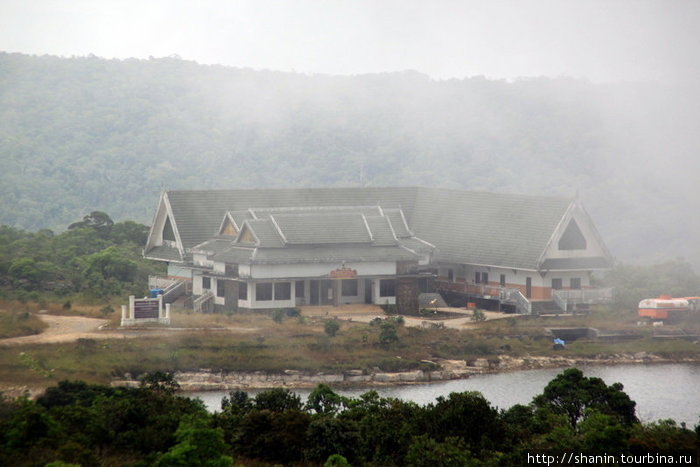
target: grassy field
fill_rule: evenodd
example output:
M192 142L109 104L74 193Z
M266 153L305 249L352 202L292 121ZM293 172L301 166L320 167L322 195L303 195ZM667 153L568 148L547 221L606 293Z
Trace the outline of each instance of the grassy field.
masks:
M0 348L0 380L6 384L24 385L34 388L46 387L64 379L103 383L129 375L135 377L148 371L213 370L278 372L287 369L306 371L341 371L350 369L396 371L430 367L429 361L442 359L465 360L502 356L540 356L553 354L551 340L544 329L550 327L586 327L635 333L637 338L618 343L607 342L600 339L582 339L571 343L555 354L567 357L604 357L644 351L669 358L699 358L698 346L693 340L675 339L660 340L653 337L660 329L638 325L635 314L595 311L586 316L534 317L515 316L483 322L465 329L452 329L439 326L415 327L397 326L398 342L380 343L381 326L343 320L337 334L332 338L324 332L325 316L286 317L280 324L264 314L215 315L174 312L172 326L181 329L162 336L157 325L140 331L128 338L82 338L70 343L18 345ZM41 331L43 322L36 317L40 307L36 305L5 303L0 314L0 331L7 336ZM108 318L116 328L120 313L105 313L102 307L59 307L48 312ZM694 317L662 329L666 333L682 330L688 334L700 335L700 322Z

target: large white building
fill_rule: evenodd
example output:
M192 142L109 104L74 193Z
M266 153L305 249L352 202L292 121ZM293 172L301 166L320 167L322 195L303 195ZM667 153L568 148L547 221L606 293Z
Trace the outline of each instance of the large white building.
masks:
M586 289L594 272L611 267L612 258L578 199L410 187L379 188L344 188L163 191L158 204L144 253L145 257L168 262L168 276L191 281L194 296L224 310L284 308L302 305L354 303L396 304L400 312L417 311L417 291L434 288L510 302L512 296L503 291L515 291L526 300L551 300L553 290Z

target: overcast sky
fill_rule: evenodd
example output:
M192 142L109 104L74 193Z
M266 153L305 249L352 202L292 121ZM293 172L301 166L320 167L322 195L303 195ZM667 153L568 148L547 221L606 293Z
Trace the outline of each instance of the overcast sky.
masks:
M0 0L0 51L80 57L91 54L107 58L143 58L175 55L201 63L308 73L355 74L392 71L417 70L438 79L457 78L482 75L492 78L578 76L595 81L696 79L700 73L700 1L696 0L339 0L234 0Z

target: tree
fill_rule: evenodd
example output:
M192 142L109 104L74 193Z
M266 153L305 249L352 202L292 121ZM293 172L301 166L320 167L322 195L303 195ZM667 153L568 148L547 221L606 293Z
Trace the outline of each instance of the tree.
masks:
M84 216L83 220L72 224L68 226L69 230L86 227L93 229L103 238L108 238L113 227L114 223L110 216L101 211L93 211L88 215Z
M223 438L223 431L219 428L211 428L207 426L207 418L200 415L187 417L182 420L175 434L177 443L166 453L160 456L155 465L156 467L187 466L218 467L228 467L233 466L233 459L225 455L226 447Z
M461 467L466 466L481 465L481 462L472 458L471 454L463 440L459 438L449 437L442 442L429 438L427 434L423 434L414 438L405 459L405 465L413 467Z
M623 391L623 384L617 383L607 386L602 379L594 377L584 377L583 373L578 368L569 368L549 382L542 394L535 397L533 403L538 407L545 407L557 413L566 415L572 428L576 427L580 420L586 416L586 409L595 409L601 413L615 416L622 424L629 425L638 421L635 414L636 403L629 398Z
M430 434L438 441L444 440L449 437L462 438L474 453L478 454L481 450L490 448L498 445L505 439L505 429L502 423L497 410L491 406L481 393L474 391L468 391L459 393L452 393L446 398L441 396L437 398L437 402L428 406L428 413L426 417Z
M336 393L326 384L320 384L309 394L306 406L307 410L311 410L318 414L336 414L340 411L342 407L347 406L347 398L341 396Z
M301 410L302 408L301 398L299 396L288 389L280 388L274 388L258 393L254 400L254 405L257 410L269 410L273 412L283 412L289 410Z

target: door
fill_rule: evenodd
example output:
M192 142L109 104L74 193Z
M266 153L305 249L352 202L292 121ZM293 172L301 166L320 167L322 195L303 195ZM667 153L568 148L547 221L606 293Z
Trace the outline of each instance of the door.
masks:
M370 279L365 279L364 284L364 300L365 304L372 304L372 295L373 281Z
M527 277L526 280L526 298L531 298L532 292L532 281L530 277Z
M319 281L317 280L311 280L310 283L310 291L309 295L310 305L319 305Z

